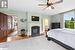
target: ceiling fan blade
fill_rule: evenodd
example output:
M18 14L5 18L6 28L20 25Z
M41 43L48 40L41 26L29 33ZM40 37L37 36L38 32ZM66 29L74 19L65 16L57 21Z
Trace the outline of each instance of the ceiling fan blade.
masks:
M58 1L52 4L57 4L63 2L63 0L59 0L61 1Z
M47 6L44 8L42 9L44 10L49 7Z
M51 5L51 9L54 9L53 5L52 7Z
M35 1L43 2L47 2L47 0L37 0Z
M40 6L47 6L47 4L37 4Z

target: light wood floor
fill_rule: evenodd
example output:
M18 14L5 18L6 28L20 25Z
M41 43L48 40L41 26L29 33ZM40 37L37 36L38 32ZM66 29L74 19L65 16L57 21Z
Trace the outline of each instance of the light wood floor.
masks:
M24 36L17 35L13 37L8 37L7 41L15 41L24 39L33 38L30 36L26 36L28 35ZM38 36L44 35L45 34L42 34ZM37 37L36 35L35 37Z
M23 37L18 35L13 37L8 37L7 41L15 41L19 40L31 38L29 36L25 36Z
M7 50L67 50L54 42L52 41L48 41L45 36L42 35L42 36L32 37L33 38L23 39L23 40L19 40L19 41L13 41L8 43L4 43L4 45L7 45L7 46L5 46L7 48ZM8 48L7 47L8 46ZM3 44L2 45L3 45Z

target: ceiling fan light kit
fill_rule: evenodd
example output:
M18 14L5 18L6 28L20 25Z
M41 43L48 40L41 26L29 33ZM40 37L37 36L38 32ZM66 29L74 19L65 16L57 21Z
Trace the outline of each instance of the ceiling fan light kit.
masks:
M45 4L39 4L39 6L46 6L46 8L45 9L49 7L51 7L51 9L54 9L54 5L53 7L54 4L62 3L64 1L62 0L47 0L47 3Z

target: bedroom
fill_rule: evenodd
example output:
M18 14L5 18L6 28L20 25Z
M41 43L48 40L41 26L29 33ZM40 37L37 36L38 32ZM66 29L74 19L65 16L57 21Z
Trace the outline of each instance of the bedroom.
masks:
M15 27L14 24L10 24L10 21L8 26L10 27L8 28L12 28L11 25L13 25L13 29L14 27L16 31L12 33L14 34L15 32L15 35L13 35L9 36L8 41L12 41L10 40L15 37L12 36L19 35L23 32L20 31L23 29L25 29L25 35L29 36L28 37L34 36L37 37L35 36L42 34L40 35L45 34L46 29L50 29L51 31L52 27L51 24L54 23L60 23L56 26L55 27L65 28L64 20L65 22L65 19L66 21L65 16L73 16L74 20L75 18L74 19L75 14L74 16L75 12L75 5L74 7L75 3L74 0L73 1L69 0L70 1L64 0L63 1L63 2L58 4L52 5L56 8L54 9L47 9L43 10L44 7L41 7L37 5L41 3L46 1L44 0L41 2L41 0L37 1L36 0L28 1L30 0L26 1L22 0L23 1L13 0L8 0L8 5L4 7L6 8L0 8L0 12L6 14L7 16L11 16L16 18L14 19L15 23ZM68 28L75 28L75 26L73 22L72 23L72 27L71 25L67 25ZM40 21L35 21L31 19L35 17L40 19L38 20ZM33 33L38 32L40 32L40 34L35 34L35 35L30 33L35 32ZM38 31L36 31L36 29L37 27ZM72 22L68 22L69 24ZM35 31L31 31L34 29ZM32 38L35 39L37 38ZM7 44L6 46L8 46ZM71 6L68 6L69 5ZM71 18L70 19L71 21ZM59 25L61 26L58 26ZM60 50L60 47L59 48Z

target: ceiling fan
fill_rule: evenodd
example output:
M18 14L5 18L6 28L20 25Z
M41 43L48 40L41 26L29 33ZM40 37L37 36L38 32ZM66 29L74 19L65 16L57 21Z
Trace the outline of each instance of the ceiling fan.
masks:
M57 4L63 2L63 0L58 0L60 1L52 2L55 0L51 1L53 0L47 0L47 3L45 4L39 4L39 6L46 6L46 8L45 9L49 7L51 7L51 9L54 9L54 6L52 5Z

